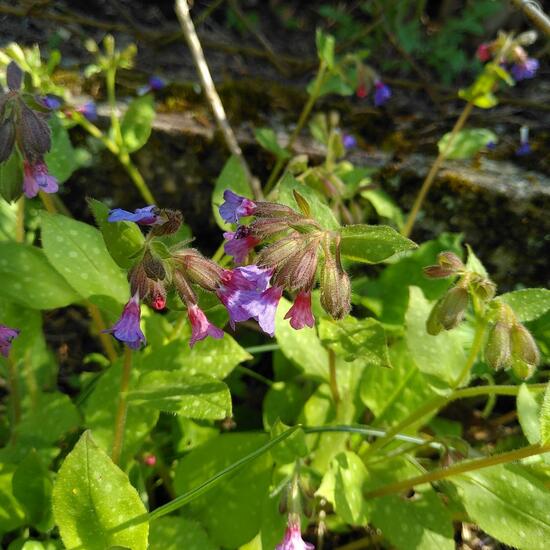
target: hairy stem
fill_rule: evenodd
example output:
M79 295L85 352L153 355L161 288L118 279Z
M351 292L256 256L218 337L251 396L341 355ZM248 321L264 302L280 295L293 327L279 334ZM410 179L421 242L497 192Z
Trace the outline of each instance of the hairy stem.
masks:
M86 305L94 326L98 333L99 338L103 348L109 360L113 363L118 357L117 351L114 346L112 338L104 332L107 328L107 327L97 306L91 302L87 301Z
M11 415L11 441L15 443L16 433L16 428L20 421L21 415L21 406L19 386L19 380L16 365L14 361L10 356L6 361L7 367L8 381L10 393Z
M119 400L115 418L114 437L113 445L111 455L112 460L116 465L120 460L122 451L126 418L128 406L128 400L127 398L131 375L132 361L132 349L125 347L119 396Z
M458 133L463 127L471 112L474 106L472 102L468 102L465 106L461 114L457 120L452 130L448 141L444 149L440 151L424 181L418 194L401 233L406 237L410 236L420 209L422 206L426 196L431 187L436 176L440 168L451 148Z
M321 60L312 91L299 117L296 127L290 137L286 147L287 151L292 152L292 148L295 142L303 128L319 96L326 72L327 68L325 62ZM264 192L267 195L273 188L286 162L285 159L279 158L276 163L267 181Z
M17 203L16 221L16 225L15 238L16 242L20 243L24 242L25 236L25 195L22 195L19 199Z
M491 456L470 460L464 461L452 466L437 469L422 475L398 482L386 485L365 494L365 498L374 498L402 492L410 489L420 484L433 482L468 472L477 470L491 466L512 462L528 457L550 452L550 445L543 445L535 444L520 449Z

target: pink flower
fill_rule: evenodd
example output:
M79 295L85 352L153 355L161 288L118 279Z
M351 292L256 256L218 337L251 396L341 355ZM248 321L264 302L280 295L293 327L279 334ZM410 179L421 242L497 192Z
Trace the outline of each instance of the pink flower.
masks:
M35 197L38 193L41 190L47 193L54 193L58 191L58 183L55 177L51 176L48 172L46 164L41 160L31 165L26 159L24 162L24 173L23 188L25 195L29 198Z
M278 545L276 546L275 550L315 550L313 544L304 541L301 536L301 530L299 517L296 521L289 518L283 541Z
M9 354L12 344L12 340L18 336L20 332L18 329L13 329L7 326L0 324L0 354L7 358Z
M290 319L290 324L293 329L298 330L306 326L313 327L315 323L315 320L311 308L311 291L301 291L296 297L294 303L285 316L284 319Z
M487 43L483 43L478 46L478 47L476 51L476 56L480 62L484 63L490 60L492 56L490 45Z
M140 327L140 317L141 313L139 297L139 293L137 291L125 306L122 314L118 321L109 329L103 332L111 333L120 341L124 342L132 349L139 349L145 341L145 337Z
M188 317L191 324L192 334L189 344L192 348L196 342L204 339L208 336L219 339L223 337L224 333L223 331L208 321L207 317L197 304L193 304L188 306Z
M245 262L250 251L259 244L260 240L252 235L250 233L250 229L245 226L241 226L234 232L225 232L223 235L227 241L224 246L225 253L233 257L236 263L243 263Z

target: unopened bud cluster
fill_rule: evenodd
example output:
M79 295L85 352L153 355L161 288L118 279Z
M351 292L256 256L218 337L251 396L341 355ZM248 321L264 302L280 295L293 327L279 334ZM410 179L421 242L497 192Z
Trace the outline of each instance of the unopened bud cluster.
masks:
M458 277L457 281L435 304L426 322L427 333L436 335L443 330L450 330L456 327L464 318L467 308L472 300L481 305L484 313L491 321L484 353L487 364L494 369L511 368L517 376L523 379L528 378L532 375L540 360L540 355L534 339L528 330L518 319L510 306L495 298L496 288L493 282L484 276L468 270L457 256L450 252L444 252L438 255L437 264L424 268L424 272L428 277L435 278Z

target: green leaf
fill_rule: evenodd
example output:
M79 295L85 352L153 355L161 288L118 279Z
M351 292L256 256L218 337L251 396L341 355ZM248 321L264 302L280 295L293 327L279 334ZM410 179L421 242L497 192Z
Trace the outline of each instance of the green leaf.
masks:
M254 131L254 136L261 147L274 154L276 158L282 160L290 158L290 153L285 149L279 145L275 132L270 128L256 128Z
M124 144L129 153L135 152L145 145L148 140L151 133L152 124L155 116L154 101L152 94L147 94L143 96L135 99L130 103L126 112L121 122L121 131Z
M267 493L271 478L272 460L269 453L265 453L217 486L216 491L211 491L196 498L188 505L187 517L192 516L203 524L214 543L224 547L236 548L249 541L259 532L262 519L262 503ZM177 465L174 483L177 494L182 494L196 487L215 474L266 443L267 439L264 434L246 433L233 433L219 436L208 441L185 456Z
M362 224L352 225L342 227L340 231L341 239L341 252L343 256L358 262L371 263L379 263L389 258L399 252L410 250L417 247L414 242L402 236L392 228L388 226L373 226Z
M371 204L378 216L391 220L400 229L403 225L403 212L390 195L386 193L383 189L368 189L360 193L361 197L367 199Z
M372 318L358 320L348 315L344 320L338 321L326 319L321 319L319 325L319 335L324 346L332 349L347 361L352 361L359 358L369 366L380 367L391 367L388 352L384 328L379 322Z
M271 450L271 454L276 462L283 464L293 463L298 459L307 456L308 452L308 448L306 442L305 434L301 428L298 428L288 437L281 443ZM272 428L271 429L271 436L274 438L289 430L289 426L277 419Z
M44 251L49 261L56 269L82 297L90 299L100 307L104 307L118 314L119 305L127 301L129 292L126 276L110 256L100 231L91 226L58 214L44 214L42 216L42 242Z
M487 271L482 263L476 255L472 249L469 244L466 244L468 254L467 255L466 268L470 271L474 272L485 277L489 277Z
M176 516L159 518L151 523L149 537L149 550L219 550L219 546L215 545L209 538L207 533L199 522L185 518Z
M148 406L166 412L173 412L189 418L200 419L223 419L232 415L231 398L227 385L213 377L202 374L193 376L186 375L184 371L166 370L146 373L140 378L137 388L129 393L128 398L132 406Z
M519 422L526 437L530 444L534 444L539 443L541 436L541 428L539 420L539 415L541 406L540 401L537 397L537 393L531 392L526 384L522 384L517 396L517 409Z
M15 240L16 236L17 212L19 206L15 203L10 203L3 199L0 199L0 241L9 240ZM0 164L0 172L2 166Z
M320 340L314 328L304 328L298 331L292 329L288 321L283 318L291 306L290 302L284 298L281 298L276 314L275 323L275 336L282 352L286 357L298 366L307 374L328 380L328 355Z
M451 132L445 134L438 142L438 148L440 153L447 149L446 158L451 159L469 159L473 157L491 142L496 143L498 139L497 135L488 129L480 128L462 130L456 134L449 149L447 151L451 136Z
M531 473L526 467L519 465L497 465L452 478L453 483L459 487L463 503L470 518L483 530L505 544L524 550L546 550L550 538L550 523L547 512L550 508L550 493L543 485L540 479Z
M33 246L12 242L0 242L0 278L3 282L0 286L0 297L17 303L28 308L39 309L52 309L61 307L81 301L81 297L76 293L62 276L50 264L43 251Z
M130 267L135 263L135 259L138 254L143 248L145 240L144 236L136 223L123 221L121 222L108 222L109 208L101 202L94 199L88 199L88 203L103 237L107 249L112 257L119 266L126 269Z
M347 523L354 525L366 525L368 522L368 511L366 502L363 496L363 487L368 476L366 468L361 459L353 452L348 451L337 454L331 464L334 477L334 502L336 513Z
M550 441L550 382L546 388L544 396L540 413L540 423L541 445L547 445Z
M426 331L426 321L430 313L433 304L426 300L421 290L416 287L410 287L410 294L409 305L406 315L406 335L407 345L413 359L421 372L430 377L431 384L436 388L446 390L455 383L466 361L466 356L463 348L464 336L459 330L443 331L436 336L429 335Z
M297 191L307 202L311 211L311 217L317 221L324 229L338 229L339 225L333 213L322 196L314 190L294 178L288 171L282 178L275 189L278 194L278 202L286 205L292 208L298 212L300 211L294 192Z
M91 429L95 440L105 451L110 451L113 445L115 417L122 374L122 360L119 359L107 370L101 374L99 379L84 404L84 413L87 427ZM145 438L154 427L159 417L158 411L148 408L129 407L126 415L125 432L122 453L121 464L125 464L128 459L138 452ZM133 390L137 384L139 373L138 367L131 370L131 378L129 391Z
M13 494L25 509L29 523L41 531L48 531L52 526L51 497L53 485L48 470L42 463L38 454L33 449L18 466L12 478L12 484Z
M0 536L18 528L25 524L25 513L22 507L13 494L12 483L15 467L7 464L0 464L0 500L1 504L0 509Z
M8 159L4 162L0 164L0 196L9 202L15 202L22 194L23 190L22 186L23 182L23 169L21 157L15 149Z
M527 322L532 321L540 317L550 310L550 290L543 288L529 288L506 293L498 297L498 300L502 301L510 306L514 311L521 322Z
M54 515L64 544L69 548L81 545L88 550L104 550L113 546L129 547L133 550L147 550L148 522L115 533L109 531L117 526L147 512L137 492L130 484L127 477L94 442L88 430L81 437L62 465L55 483L53 494L53 505Z
M219 213L219 207L224 202L223 195L225 190L229 189L239 195L249 198L253 198L249 187L246 173L239 159L235 156L231 156L226 163L222 171L218 177L215 184L212 196L212 211L217 224L222 230L227 231L231 229L231 224L226 223L221 217Z
M53 114L49 118L48 122L51 129L51 149L44 157L50 174L54 176L60 184L66 182L78 166L75 151L70 140L68 132L57 115Z
M229 375L239 363L252 359L252 356L241 347L228 333L221 339L215 339L209 338L199 342L192 348L189 347L188 342L182 339L175 340L153 350L142 359L142 366L144 370L180 370L188 376L203 374L222 379Z
M317 28L316 33L316 46L319 59L326 64L329 69L333 69L335 64L335 40L333 36L326 34L321 30Z

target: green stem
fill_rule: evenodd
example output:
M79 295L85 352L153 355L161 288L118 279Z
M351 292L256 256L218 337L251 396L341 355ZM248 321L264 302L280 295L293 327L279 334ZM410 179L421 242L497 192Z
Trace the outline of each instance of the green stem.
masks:
M280 346L277 344L266 344L264 345L252 346L245 348L245 352L246 351L251 354L257 354L262 353L279 350Z
M329 383L333 401L336 407L337 407L340 401L340 397L337 383L336 366L336 357L335 352L331 349L327 349L328 355L329 377Z
M440 468L419 476L398 482L386 485L365 494L365 499L374 498L406 491L420 484L431 483L446 478L492 466L517 461L532 456L550 452L550 445L543 446L536 444L512 451L492 456L475 459L461 462L453 466Z
M457 120L452 130L445 148L440 151L430 170L422 184L421 188L416 198L410 213L402 230L402 234L406 237L410 236L419 211L422 206L426 196L438 172L441 165L447 156L459 131L462 129L474 106L472 102L468 102L465 106L461 114Z
M12 442L15 442L16 434L16 428L20 421L21 415L21 405L19 387L19 380L16 365L14 361L11 357L8 357L7 362L7 367L8 379L10 394L10 400L12 412L11 417L11 438Z
M291 154L293 146L308 118L314 105L318 99L327 69L325 62L321 60L312 91L300 115L296 126L290 137L286 148ZM286 162L284 158L279 158L276 163L269 177L264 190L266 196L273 188Z
M235 369L236 371L247 375L257 380L270 387L274 385L273 381L254 371L254 370L241 365L238 365Z
M114 138L115 142L121 151L124 149L124 141L122 135L120 123L116 110L116 93L115 89L116 81L116 67L114 66L106 71L106 81L107 97L110 108L110 114L111 126L113 130Z
M143 198L148 204L156 204L154 197L143 177L131 159L130 155L123 149L118 156L119 160L123 166Z
M119 393L119 401L115 417L114 438L111 456L112 460L116 465L120 460L122 450L128 405L128 391L131 377L132 359L132 350L125 346L120 388Z
M15 238L16 242L20 243L24 242L25 236L25 195L22 195L19 199L17 203L16 222L15 234Z

